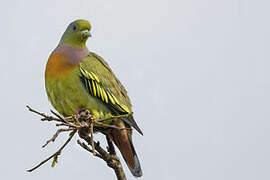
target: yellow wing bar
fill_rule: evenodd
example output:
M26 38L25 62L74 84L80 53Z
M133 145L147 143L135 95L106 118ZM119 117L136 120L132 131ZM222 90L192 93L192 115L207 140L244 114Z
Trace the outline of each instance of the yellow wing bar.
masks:
M109 108L113 110L114 111L116 110L118 113L123 114L129 113L129 112L128 108L124 105L119 103L119 101L114 95L104 88L104 87L99 79L93 72L89 72L84 69L84 68L80 66L81 77L80 75L81 80L89 94L97 98L109 106Z

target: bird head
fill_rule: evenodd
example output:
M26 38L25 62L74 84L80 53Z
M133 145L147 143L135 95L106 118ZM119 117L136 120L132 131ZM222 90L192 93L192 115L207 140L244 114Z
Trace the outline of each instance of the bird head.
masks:
M69 24L69 25L64 33L61 38L59 45L63 45L65 44L70 45L81 48L85 48L86 46L85 44L89 36L90 37L91 37L90 30L91 30L91 26L89 22L86 20L77 20Z

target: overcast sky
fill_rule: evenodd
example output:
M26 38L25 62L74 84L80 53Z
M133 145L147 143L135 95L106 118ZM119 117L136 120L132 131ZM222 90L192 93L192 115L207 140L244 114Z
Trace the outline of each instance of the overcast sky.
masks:
M1 45L0 75L1 85L0 101L1 113L0 179L42 180L55 179L73 180L78 179L115 179L113 171L105 166L104 162L81 149L76 143L77 135L62 153L55 168L50 168L51 161L32 173L26 171L56 151L65 141L67 134L63 134L45 149L40 149L45 141L53 135L56 127L52 124L40 121L38 116L27 111L25 104L47 113L51 107L46 95L44 84L44 72L47 59L52 50L56 47L62 34L70 22L81 18L89 20L92 25L92 36L87 43L89 50L96 52L106 60L127 89L134 106L135 118L145 135L141 136L135 131L133 141L143 169L143 179L186 180L270 180L270 147L269 143L270 133L270 94L270 61L270 40L269 11L270 1L263 0L147 0L126 1L122 0L97 0L57 1L53 0L39 1L10 0L2 2L0 7L1 23L0 33ZM131 174L123 162L128 179L135 179Z

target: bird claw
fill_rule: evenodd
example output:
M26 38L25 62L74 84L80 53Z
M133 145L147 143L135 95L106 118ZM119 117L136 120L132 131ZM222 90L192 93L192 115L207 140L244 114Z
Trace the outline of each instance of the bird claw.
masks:
M77 120L80 122L85 122L90 124L93 123L93 116L91 115L89 110L83 109L79 109L78 111L77 109L76 116Z

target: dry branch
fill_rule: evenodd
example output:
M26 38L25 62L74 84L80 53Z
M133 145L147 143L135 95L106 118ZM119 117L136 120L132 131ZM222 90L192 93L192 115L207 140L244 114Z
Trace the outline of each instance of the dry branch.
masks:
M78 131L79 136L86 141L88 145L87 145L79 140L76 141L81 147L97 157L104 160L106 162L107 166L113 169L116 175L118 180L127 180L120 161L115 152L114 146L110 137L106 135L108 146L107 151L101 147L99 142L95 142L94 139L93 128L95 124L105 128L112 128L123 129L112 125L104 124L103 122L114 120L123 117L122 115L98 120L93 120L92 116L88 110L83 110L78 114L68 117L63 118L55 112L51 110L51 113L55 116L49 116L43 113L37 111L28 106L27 105L28 110L41 116L42 116L42 121L48 121L57 122L56 126L67 127L63 128L57 130L53 137L46 141L46 143L42 146L43 148L49 144L50 142L54 142L60 133L65 132L70 132L69 137L65 143L52 155L34 167L26 171L31 172L38 168L42 165L47 162L53 158L52 167L54 167L58 160L58 158L62 151L71 140Z

